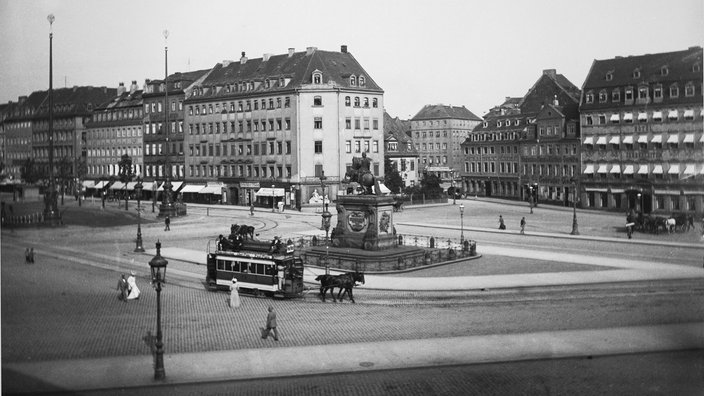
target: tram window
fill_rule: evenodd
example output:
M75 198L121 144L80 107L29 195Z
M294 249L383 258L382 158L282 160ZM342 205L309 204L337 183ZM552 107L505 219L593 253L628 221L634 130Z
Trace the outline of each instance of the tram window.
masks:
M232 271L237 272L241 271L240 270L240 263L238 262L233 262L232 265Z
M265 265L263 264L256 264L256 273L259 274L265 274Z
M265 274L268 275L275 275L276 273L276 267L273 265L267 265L265 268Z
M225 271L232 271L232 262L228 261L225 261Z

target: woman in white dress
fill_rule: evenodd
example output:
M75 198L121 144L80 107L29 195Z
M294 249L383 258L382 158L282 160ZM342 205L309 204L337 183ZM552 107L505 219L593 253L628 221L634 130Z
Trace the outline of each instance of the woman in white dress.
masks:
M240 297L238 291L239 287L237 283L237 279L233 277L230 287L231 294L230 295L230 307L234 308L238 308L240 305Z
M136 273L133 271L131 271L129 276L127 280L128 286L128 291L129 293L127 297L128 300L134 299L138 299L140 295L140 291L136 284Z

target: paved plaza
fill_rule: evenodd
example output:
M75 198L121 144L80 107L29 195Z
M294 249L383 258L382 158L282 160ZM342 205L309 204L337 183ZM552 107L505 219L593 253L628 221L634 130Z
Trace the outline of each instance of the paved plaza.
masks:
M354 291L362 296L357 303L322 303L315 295L315 285L301 300L275 300L245 297L239 310L227 308L227 293L206 292L203 286L205 250L204 241L228 230L231 223L255 223L261 238L300 232L319 233L319 215L313 212L273 214L260 212L250 219L246 210L194 207L190 216L173 220L171 232L164 232L162 222L146 213L144 228L146 254L134 254L134 226L95 228L69 225L58 232L38 228L2 229L2 334L3 392L28 393L43 391L109 389L155 385L151 373L153 362L155 292L149 285L147 263L152 256L155 237L164 243L163 255L169 260L169 281L163 293L167 384L391 369L699 349L704 348L704 318L699 307L682 308L686 322L639 326L636 319L624 326L615 318L610 325L591 330L580 323L536 331L508 324L500 335L493 333L467 315L456 315L456 307L439 302L443 293L468 292L462 297L471 305L471 295L483 289L538 288L565 285L646 282L704 278L702 266L535 251L522 247L485 244L478 247L489 263L498 256L507 263L516 262L506 273L492 275L490 267L481 269L482 276L368 275L365 284ZM143 294L139 301L121 303L114 289L118 273L136 269ZM270 304L277 309L281 323L282 341L262 340L257 336ZM683 249L701 249L695 236L677 240L667 235L667 240L651 242L676 252ZM523 260L562 263L568 271L522 272ZM421 209L409 209L397 217L400 223L414 224L424 221ZM26 245L36 246L37 264L24 265L23 251ZM583 239L605 238L611 242L630 243L617 235L583 235ZM423 304L407 304L410 291L418 292ZM564 211L545 212L546 223L558 222L549 216L564 216ZM584 231L597 228L584 213ZM310 281L321 269L307 268L306 281ZM561 239L566 239L564 234L531 230ZM523 207L508 207L505 218ZM534 228L549 227L534 219ZM483 228L475 225L465 230L477 232Z

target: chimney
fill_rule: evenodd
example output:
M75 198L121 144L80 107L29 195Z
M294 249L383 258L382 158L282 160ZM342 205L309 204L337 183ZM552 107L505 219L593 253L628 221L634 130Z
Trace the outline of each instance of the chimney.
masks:
M20 105L24 104L28 97L26 96L19 96L18 99L18 105Z
M234 62L231 60L223 60L222 63L222 67L224 68L230 66L228 65Z
M264 53L266 54L263 54L263 61L265 61L265 62L269 60L272 55L273 54L268 53Z
M317 49L316 47L307 47L306 50L306 55L308 56L313 54Z
M125 93L126 89L123 82L120 82L117 89L117 95L119 96Z
M132 82L130 88L130 93L132 94L138 90L137 80L132 80Z
M348 53L347 46L348 45L341 45L341 52L344 53Z
M556 69L545 69L544 71L543 69L543 74L554 78L555 76L556 78Z
M241 53L240 63L243 64L245 64L246 63L248 59L245 55L245 53L243 50Z
M289 57L293 56L294 52L295 52L295 48L290 47L289 49L288 47L288 55Z

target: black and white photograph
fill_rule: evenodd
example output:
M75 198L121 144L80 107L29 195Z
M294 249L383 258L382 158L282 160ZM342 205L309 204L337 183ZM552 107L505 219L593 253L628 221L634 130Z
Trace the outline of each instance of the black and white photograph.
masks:
M704 389L704 0L601 0L334 1L0 0L0 390L5 395L702 395Z

